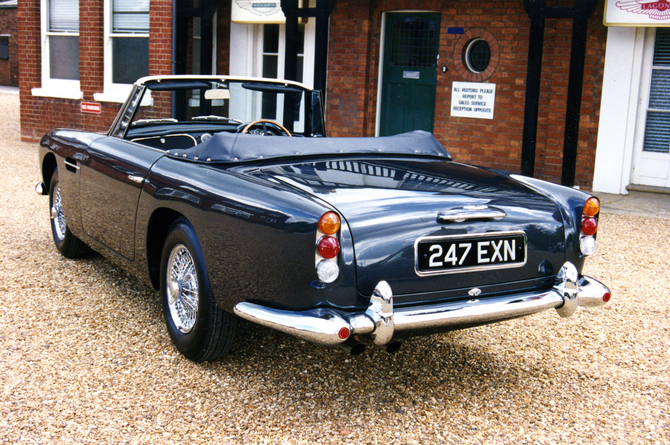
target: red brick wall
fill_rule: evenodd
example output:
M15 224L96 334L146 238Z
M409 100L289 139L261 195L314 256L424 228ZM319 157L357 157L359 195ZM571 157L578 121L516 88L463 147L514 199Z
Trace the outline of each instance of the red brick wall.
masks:
M448 73L438 72L438 81L434 132L459 161L518 172L520 167L528 44L530 20L520 0L494 0L484 3L460 0L337 0L331 19L326 110L329 135L375 135L382 13L390 11L416 10L441 11L440 66L446 65ZM39 0L21 0L18 9L19 18L22 136L26 140L37 140L50 128L64 126L100 131L107 129L118 109L118 104L104 103L102 115L82 115L79 101L32 97L30 90L41 86ZM572 21L551 19L546 24L535 176L560 183ZM485 120L450 117L451 82L466 80L458 72L454 52L460 35L447 33L447 27L461 27L467 30L479 28L490 32L499 45L499 64L488 81L497 85L494 120ZM602 24L602 4L590 20L576 178L578 185L590 189L593 173L606 37L606 29ZM80 76L84 100L93 101L93 94L103 92L103 13L100 1L80 0ZM171 73L172 3L168 0L151 0L150 75ZM222 2L218 14L218 72L225 75L228 71L230 32L230 4Z
M439 67L447 65L448 73L438 72L437 94L434 133L452 153L456 160L519 173L524 113L528 44L530 21L521 1L499 0L479 3L463 0L384 0L363 2L359 0L337 0L331 19L326 118L330 136L358 135L371 136L375 133L382 12L407 10L442 11ZM560 183L572 22L566 19L547 20L546 24L535 176ZM447 33L447 27L461 27L466 30L480 28L492 33L499 45L500 55L498 66L488 81L497 85L494 120L450 117L452 81L467 81L457 72L454 50L460 35ZM606 38L606 29L602 24L603 4L589 21L589 28L576 180L577 184L585 188L591 188L593 173Z
M0 59L0 85L5 85L18 86L19 82L18 61L18 40L17 11L16 7L15 8L0 9L0 34L11 35L8 39L9 43L9 59Z
M20 63L21 133L22 140L36 142L50 129L61 127L75 128L103 132L107 131L120 107L118 103L103 102L101 114L87 114L81 112L81 101L77 100L37 97L32 95L31 89L41 87L41 44L40 21L40 0L22 0L18 5L19 23L19 50L22 55ZM80 87L86 101L94 101L94 94L104 92L104 19L103 2L95 0L80 0ZM151 0L150 8L149 75L171 74L172 1L168 0Z

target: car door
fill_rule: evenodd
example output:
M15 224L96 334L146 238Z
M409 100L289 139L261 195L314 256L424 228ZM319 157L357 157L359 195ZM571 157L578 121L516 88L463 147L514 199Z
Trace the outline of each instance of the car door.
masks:
M85 159L81 167L80 200L83 230L86 234L115 252L132 261L134 256L136 210L142 186L150 168L165 152L114 137L105 137L92 143L86 152Z

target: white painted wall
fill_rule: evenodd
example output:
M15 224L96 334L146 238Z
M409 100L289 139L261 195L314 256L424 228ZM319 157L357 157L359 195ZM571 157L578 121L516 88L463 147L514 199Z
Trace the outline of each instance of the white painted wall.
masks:
M608 33L598 137L596 155L593 187L594 191L616 194L628 194L626 187L631 182L638 108L639 102L645 33L644 28L620 27L608 27Z

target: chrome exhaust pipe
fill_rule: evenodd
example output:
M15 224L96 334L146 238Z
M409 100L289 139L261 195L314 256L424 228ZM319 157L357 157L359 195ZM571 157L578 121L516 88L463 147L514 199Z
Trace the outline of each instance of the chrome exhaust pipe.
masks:
M391 354L396 352L401 348L402 344L400 341L394 340L390 342L385 346L386 352Z
M364 353L366 349L366 345L362 343L358 342L354 340L349 340L336 346L342 350L346 353L352 356L356 356Z

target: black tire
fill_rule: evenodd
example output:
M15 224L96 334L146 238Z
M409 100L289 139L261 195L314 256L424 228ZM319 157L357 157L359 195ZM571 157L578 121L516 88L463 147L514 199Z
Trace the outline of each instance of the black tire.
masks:
M193 228L187 220L179 218L171 227L163 248L161 261L160 286L165 320L168 332L176 348L188 359L197 362L216 360L227 353L232 343L236 326L235 316L222 310L216 303L213 295L199 241Z
M78 238L72 234L66 223L65 216L63 212L58 174L57 168L52 175L50 182L49 197L49 206L52 236L56 247L63 256L70 259L86 256L89 252L89 248Z

